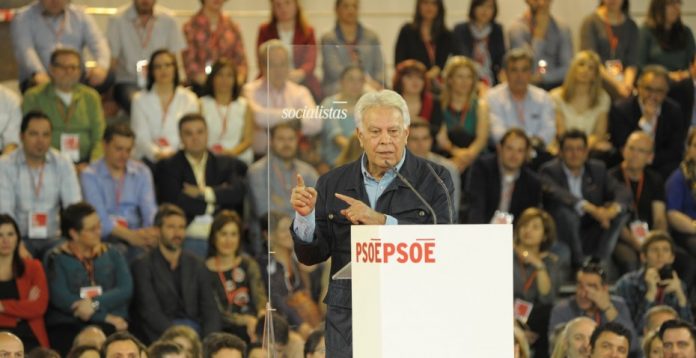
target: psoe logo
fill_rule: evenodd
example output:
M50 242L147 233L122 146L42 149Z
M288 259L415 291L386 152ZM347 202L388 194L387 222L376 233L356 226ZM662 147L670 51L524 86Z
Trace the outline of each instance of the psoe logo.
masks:
M323 120L342 120L348 118L348 112L346 108L338 108L343 106L348 102L334 101L334 107L326 107L322 105L318 105L313 107L293 108L283 108L281 116L283 120L307 118Z
M422 263L427 264L436 262L435 254L436 244L435 238L418 238L409 243L403 242L398 243L384 242L378 238L373 238L368 242L364 242L356 243L356 262L361 263L415 263Z

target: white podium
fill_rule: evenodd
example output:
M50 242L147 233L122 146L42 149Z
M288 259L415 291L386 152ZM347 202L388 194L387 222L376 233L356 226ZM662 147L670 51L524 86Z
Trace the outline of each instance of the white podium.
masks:
M513 357L513 338L512 225L402 225L398 226L353 226L351 242L353 338L353 357Z

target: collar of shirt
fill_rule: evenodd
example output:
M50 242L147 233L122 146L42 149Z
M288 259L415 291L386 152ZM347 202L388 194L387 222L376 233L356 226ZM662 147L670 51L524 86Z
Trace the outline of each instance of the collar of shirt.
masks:
M17 152L16 156L16 160L18 164L26 166L27 164L25 153L23 149L20 144L20 149L15 151ZM55 161L54 154L51 148L49 148L45 156L45 160L46 164L49 164L54 162Z
M652 125L655 121L655 118L659 117L661 113L662 105L662 103L657 109L655 116L656 117L651 119L651 123ZM638 96L638 102L641 112L641 117L644 112L644 107L642 102L640 98Z
M107 166L104 158L97 161L94 165L95 171L99 176L111 178L111 173ZM126 175L133 174L136 172L135 164L133 160L129 160L126 164L125 173Z
M576 176L563 162L562 167L563 171L566 176L569 191L576 197L581 199L583 198L582 191L582 180L585 170L584 166L580 169L580 173Z
M371 207L374 209L378 199L384 191L391 183L397 175L391 170L386 171L381 180L378 180L369 173L367 169L367 157L364 152L361 158L361 170L363 177L363 183L367 192ZM401 159L395 167L398 172L404 164L406 153L405 148Z
M517 169L512 175L507 173L499 161L498 165L501 179L501 184L503 184L515 181L519 178L521 170Z
M205 180L205 170L207 162L208 156L207 150L199 162L185 151L184 154L193 171L196 180L199 187L206 187Z
M346 44L347 42L338 22L337 22L335 26L335 33L340 44L341 43ZM359 43L361 38L362 38L363 32L363 26L358 21L357 26L357 28L355 40L355 44Z

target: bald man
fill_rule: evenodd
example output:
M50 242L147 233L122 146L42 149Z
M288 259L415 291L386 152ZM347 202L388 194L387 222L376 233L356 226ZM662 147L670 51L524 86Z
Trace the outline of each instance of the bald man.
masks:
M73 347L84 346L93 346L97 348L97 349L101 349L106 339L105 333L97 326L91 325L84 328L75 338L73 342Z
M9 332L0 332L0 356L4 358L24 358L24 347L22 341L18 337L13 334Z

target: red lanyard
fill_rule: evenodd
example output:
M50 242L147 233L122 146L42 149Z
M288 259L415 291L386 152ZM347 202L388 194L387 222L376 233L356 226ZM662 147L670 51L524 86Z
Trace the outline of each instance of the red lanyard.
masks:
M115 190L115 198L117 211L119 209L125 182L126 176L125 170L123 174L121 177L118 181Z
M70 251L78 260L83 266L87 272L90 281L90 285L95 285L94 271L94 256L92 257L86 258L75 250L69 242L68 247Z
M428 57L432 66L436 65L435 60L436 46L432 40L428 41L424 41L424 43L427 53Z
M216 108L221 124L222 129L220 135L219 134L219 139L223 138L227 131L227 118L229 111L230 110L229 105L225 105L225 110L223 113L220 109L221 106L219 104L215 103Z
M167 115L171 105L174 99L176 91L176 89L174 89L174 91L163 107L162 110L162 126L164 129L164 124L166 123Z
M232 302L233 298L232 294L233 290L229 290L227 285L227 281L224 276L224 274L221 268L219 257L215 256L216 267L218 272L218 276L226 295L226 299L228 303L228 305L233 303ZM236 267L236 266L233 265L231 269L228 271L233 272Z
M611 51L611 55L609 56L613 59L615 57L617 48L619 43L619 38L613 32L611 24L607 21L604 22Z
M528 277L527 278L523 286L523 293L526 294L531 287L535 280L537 275L537 271L535 270L530 274L532 275L527 276L527 271L523 262L521 258L520 263L520 269L524 276Z
M643 188L644 184L644 173L641 173L641 175L638 182L638 185L634 194L635 200L634 198L633 205L634 209L637 215L638 213L638 207ZM626 172L623 166L621 168L625 183L628 188L632 190L632 185L631 187L630 182Z
M134 25L137 35L139 39L140 43L142 49L146 49L152 37L155 19L152 15L147 21L143 27L141 23L137 18ZM143 37L143 31L140 29L145 29Z
M461 127L465 127L465 126L467 119L468 109L468 105L466 105L461 109L460 116L458 123ZM452 115L455 116L457 111L451 106L450 105L449 109Z
M594 315L594 319L597 324L597 325L601 325L601 316L599 312L597 310Z
M45 163L42 163L40 167L38 181L35 179L30 168L27 168L30 170L28 170L32 183L33 191L35 199L39 200L38 199L40 196L41 190L42 190L44 174Z

